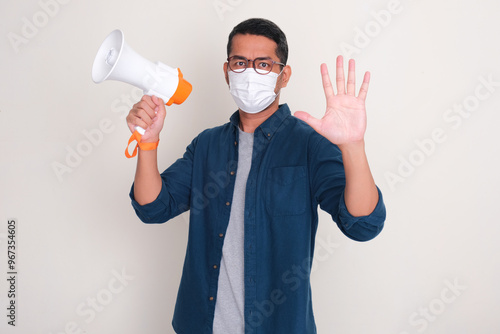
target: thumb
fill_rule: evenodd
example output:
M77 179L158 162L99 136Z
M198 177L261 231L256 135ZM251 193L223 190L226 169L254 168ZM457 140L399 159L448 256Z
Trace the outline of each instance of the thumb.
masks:
M158 117L159 117L162 119L164 119L166 115L166 109L164 101L160 98L157 98L158 102L157 106L155 109Z
M157 105L161 104L160 103L160 101L161 99L154 95L152 95L151 98L153 103Z
M163 118L161 119L165 118L166 114L165 105L164 100L160 98L154 95L153 94L152 99L153 102L156 106L154 110L155 110L156 116Z
M321 122L320 120L312 116L308 113L303 111L298 111L294 113L294 116L302 120L312 127L312 128L318 132L319 128L320 128Z

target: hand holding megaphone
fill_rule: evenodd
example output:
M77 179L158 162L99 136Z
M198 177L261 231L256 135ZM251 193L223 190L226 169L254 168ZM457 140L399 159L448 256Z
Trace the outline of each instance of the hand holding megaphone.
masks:
M150 142L158 143L160 133L163 127L166 114L166 106L162 99L155 96L144 95L141 100L134 104L131 109L126 118L127 125L133 134L136 130L137 125L138 126L148 130L141 138L141 143Z
M143 90L145 95L156 96L162 99L169 106L174 103L179 104L183 103L192 91L192 87L190 83L184 79L180 69L171 67L160 62L154 63L144 58L137 53L125 43L123 32L117 29L110 33L101 45L95 58L92 69L92 78L95 83L100 83L106 80L115 80L128 83ZM142 128L136 125L135 130L129 141L129 144L136 139L140 146L141 137L146 131ZM128 145L125 153L127 157L131 157L135 156L137 150L137 146L131 156L128 152Z

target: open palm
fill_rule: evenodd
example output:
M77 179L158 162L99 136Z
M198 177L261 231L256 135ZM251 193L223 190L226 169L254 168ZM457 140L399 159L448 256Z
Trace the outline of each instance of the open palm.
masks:
M370 77L370 73L366 72L357 97L355 94L355 62L351 59L348 66L347 88L346 88L342 56L338 56L336 64L336 78L337 94L335 94L331 83L326 64L321 64L321 71L323 86L327 103L325 115L320 119L315 118L306 112L299 111L294 114L297 118L302 119L320 134L338 146L359 142L363 140L366 127L366 116L365 101L368 89Z

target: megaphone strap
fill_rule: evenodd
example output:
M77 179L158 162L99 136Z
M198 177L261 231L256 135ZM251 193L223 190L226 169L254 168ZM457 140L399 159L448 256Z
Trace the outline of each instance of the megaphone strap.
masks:
M126 157L129 158L135 157L137 154L138 147L142 150L153 150L157 148L159 143L159 141L154 143L141 143L141 141L142 135L136 130L131 136L128 142L125 152ZM133 154L129 154L129 148L130 144L135 141L137 142L137 143L132 153Z

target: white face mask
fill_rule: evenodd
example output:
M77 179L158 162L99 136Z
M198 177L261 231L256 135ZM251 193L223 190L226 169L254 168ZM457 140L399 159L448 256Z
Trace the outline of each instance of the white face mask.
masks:
M256 73L253 68L249 68L241 73L236 73L228 69L228 73L230 92L239 109L247 113L257 113L267 108L275 99L277 95L274 91L276 86L278 76L281 74L270 72L269 74L263 75Z

